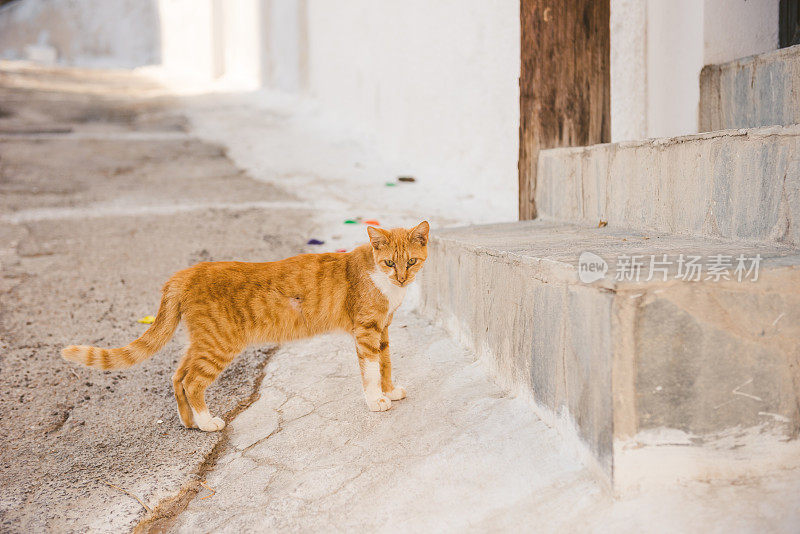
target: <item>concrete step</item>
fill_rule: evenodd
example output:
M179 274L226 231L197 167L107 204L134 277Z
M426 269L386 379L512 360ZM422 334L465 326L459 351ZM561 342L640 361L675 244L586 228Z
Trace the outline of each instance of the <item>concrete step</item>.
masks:
M800 446L796 438L800 424L800 259L798 250L778 244L736 244L713 238L681 237L538 221L447 229L431 238L430 253L422 278L422 310L487 361L496 379L506 388L532 397L541 417L581 443L588 463L618 494L648 482L737 477L800 461ZM701 255L701 280L675 278L688 270L677 264L682 253L684 262ZM750 259L760 258L757 275L736 270L740 255L746 268L753 266ZM618 273L631 274L624 266L642 262L641 275L616 279ZM729 259L728 279L715 280L715 264L723 265ZM654 276L650 276L650 256L673 265L654 264ZM766 443L773 447L769 455L758 454ZM579 257L584 265L598 265L578 271Z
M700 96L699 117L700 131L747 128L774 125L788 125L800 123L800 45L716 65L708 65L702 71L700 77Z
M546 150L539 154L536 205L542 217L592 225L605 221L614 226L667 233L800 245L800 125L740 130L729 130L682 137Z

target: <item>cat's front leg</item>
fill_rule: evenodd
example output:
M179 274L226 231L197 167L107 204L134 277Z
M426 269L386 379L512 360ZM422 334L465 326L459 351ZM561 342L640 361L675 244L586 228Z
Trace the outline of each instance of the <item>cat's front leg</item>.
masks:
M380 360L381 388L383 392L389 399L394 401L402 399L406 397L406 391L402 386L396 385L392 382L392 370L389 347L388 326L381 331L380 350Z
M391 401L381 390L380 351L380 344L381 336L376 324L373 322L357 326L355 330L355 338L361 373L363 390L368 408L372 411L387 411L391 406Z

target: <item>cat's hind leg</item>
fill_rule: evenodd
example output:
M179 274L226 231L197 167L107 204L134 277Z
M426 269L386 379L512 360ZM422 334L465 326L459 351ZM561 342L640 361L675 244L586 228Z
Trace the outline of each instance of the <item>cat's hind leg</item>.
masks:
M219 417L212 416L208 409L205 399L205 391L236 355L236 353L225 353L213 350L207 347L196 347L192 344L187 352L188 366L186 374L182 381L183 388L187 396L195 425L201 430L209 432L217 431L224 428L225 422Z

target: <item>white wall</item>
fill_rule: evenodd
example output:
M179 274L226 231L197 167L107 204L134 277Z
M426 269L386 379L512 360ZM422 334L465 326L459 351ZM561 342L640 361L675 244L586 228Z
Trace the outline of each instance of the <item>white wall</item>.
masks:
M34 59L44 51L51 51L58 63L86 67L106 67L129 68L160 62L160 48L156 0L32 0L24 0L0 7L0 59Z
M647 0L647 137L658 137L675 136L698 132L699 75L703 65L703 3L697 0Z
M699 74L705 64L724 62L776 49L778 45L778 0L611 0L611 69L612 141L620 141L648 137L676 136L698 132Z
M383 0L379 3L369 0L308 0L309 93L330 108L339 110L346 120L361 124L384 153L407 166L406 171L425 179L449 182L454 189L478 192L492 190L516 211L519 108L520 30L518 0Z
M705 0L704 9L704 64L723 63L744 57L778 49L779 0Z
M699 73L703 66L704 47L703 40L703 0L611 0L611 135L614 142L652 137L676 136L696 132L698 127Z
M220 29L213 19L215 12L214 0L159 0L158 7L160 20L161 56L161 63L166 72L177 78L194 82L206 82L212 80L219 74L221 61L219 52L215 47L215 31L218 36ZM219 17L216 23L220 23Z
M638 139L647 137L647 48L646 36L647 14L646 2L639 0L610 0L610 48L611 52L610 63L611 75L610 79L611 105L611 134L614 141Z
M217 14L221 20L217 26L218 30L216 48L216 53L220 63L216 67L216 74L224 77L229 85L241 88L258 88L264 83L267 69L267 52L264 34L268 19L263 7L264 0L215 0Z
M282 92L299 93L305 91L307 75L307 13L305 0L158 0L160 13L163 66L164 73L175 80L208 88L212 82L220 89L250 90L265 86Z
M269 23L268 38L268 46L270 53L269 70L266 76L266 81L268 85L281 91L290 92L304 92L307 86L308 66L307 4L305 0L270 0L268 12Z

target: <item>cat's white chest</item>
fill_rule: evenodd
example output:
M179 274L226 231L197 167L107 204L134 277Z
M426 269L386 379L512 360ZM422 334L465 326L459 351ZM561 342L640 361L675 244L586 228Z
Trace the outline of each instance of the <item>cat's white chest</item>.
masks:
M389 303L389 313L393 313L401 304L406 292L407 287L400 287L392 283L386 274L378 270L371 272L370 277L376 287L387 299Z

